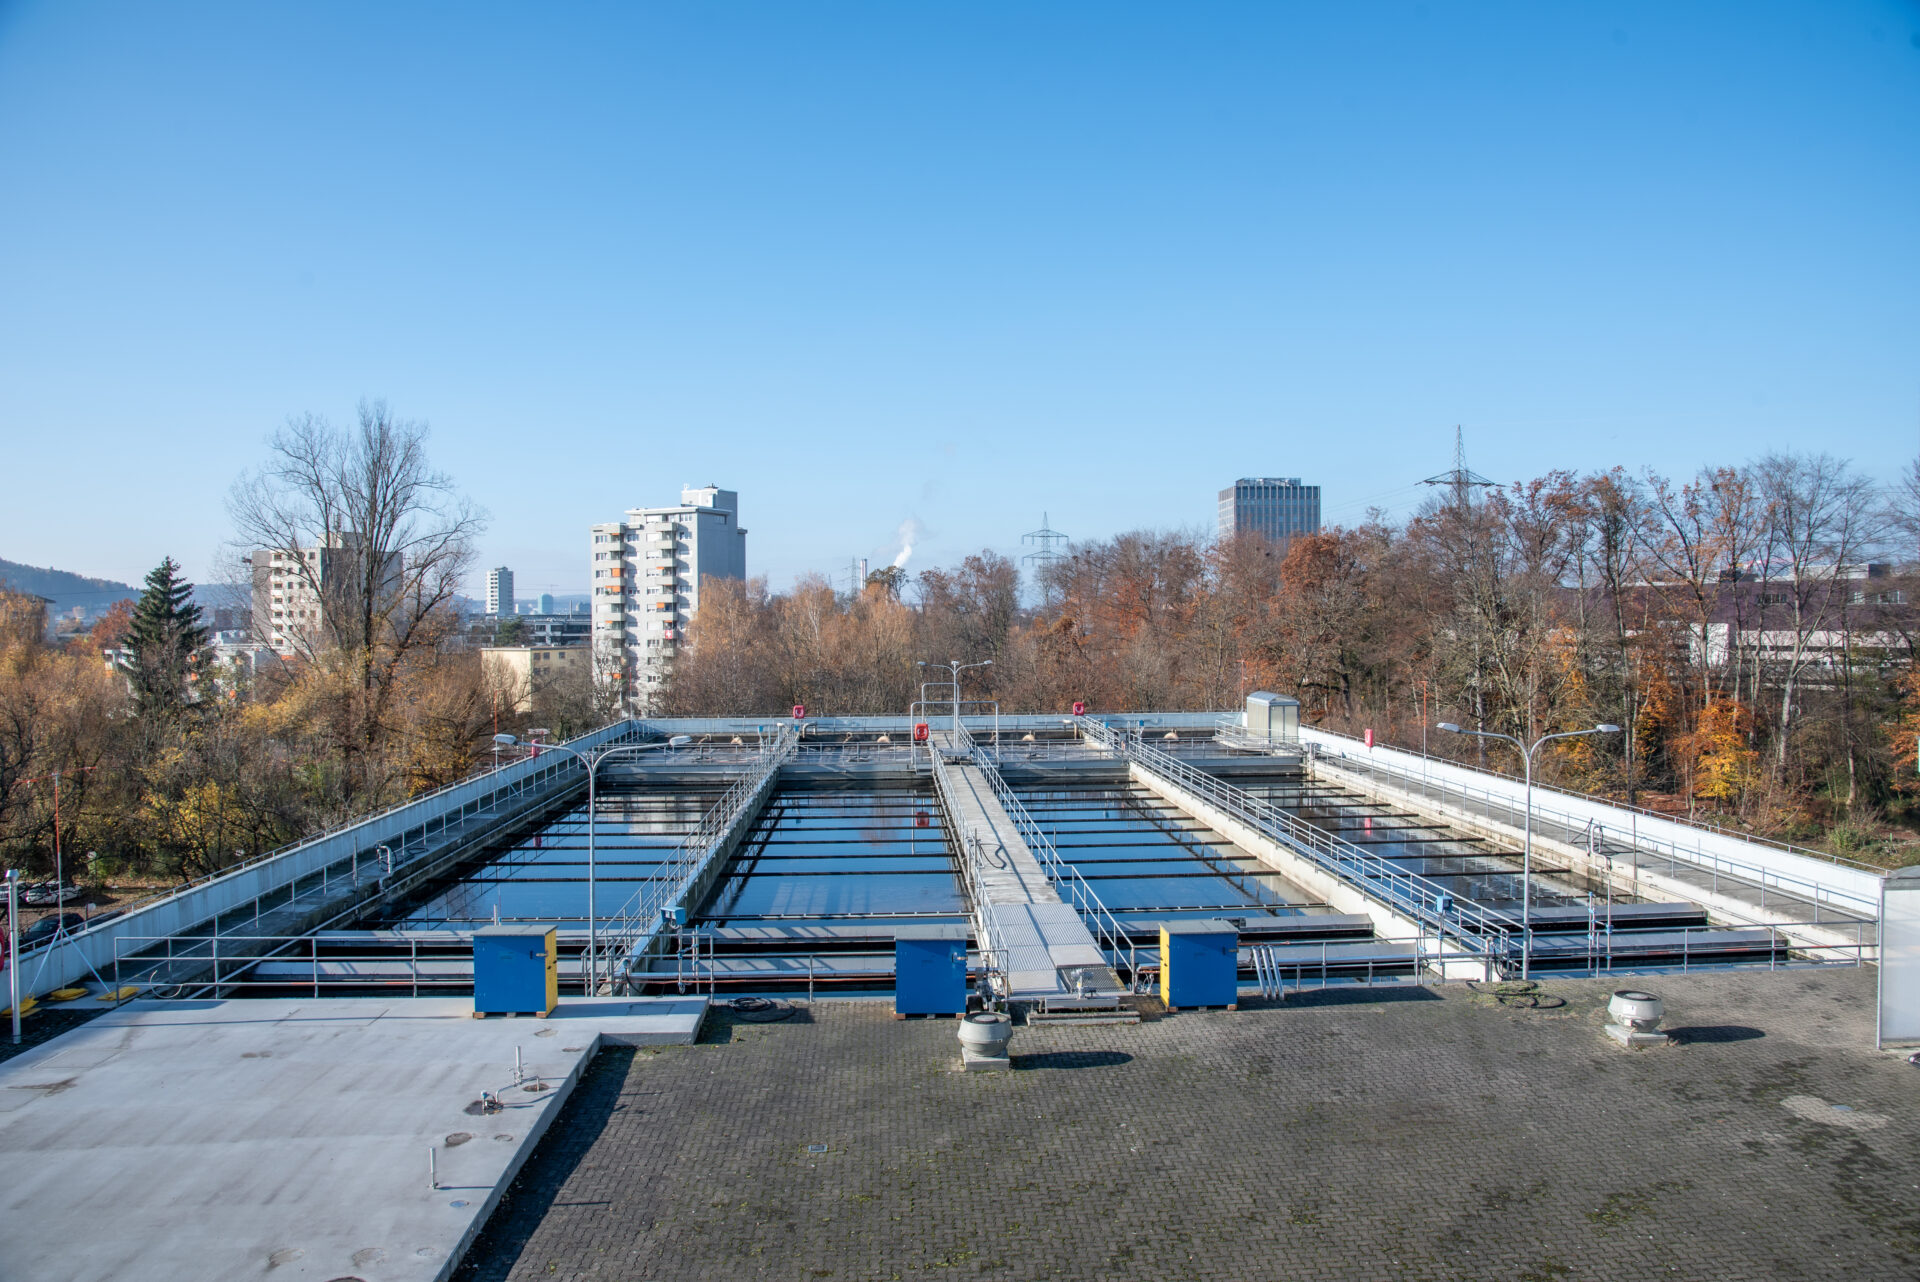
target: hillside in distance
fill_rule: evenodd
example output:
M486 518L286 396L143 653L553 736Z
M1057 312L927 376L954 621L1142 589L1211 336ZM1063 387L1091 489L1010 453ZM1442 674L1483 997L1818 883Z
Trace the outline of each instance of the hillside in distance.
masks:
M0 558L0 585L15 591L30 593L47 598L53 602L52 611L58 613L75 606L83 606L90 612L101 610L121 599L138 597L141 591L138 587L102 578L91 577L49 567L34 567Z

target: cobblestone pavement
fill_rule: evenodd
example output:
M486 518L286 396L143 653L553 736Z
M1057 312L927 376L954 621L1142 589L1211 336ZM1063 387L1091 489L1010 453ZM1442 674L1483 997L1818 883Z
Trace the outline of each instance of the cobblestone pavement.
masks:
M784 1023L757 1026L717 1015L699 1046L603 1054L467 1259L462 1281L574 1278L1757 1279L1920 1278L1920 1069L1871 1048L1873 969L1643 977L1665 999L1684 1046L1628 1053L1601 1037L1603 1002L1620 981L1550 982L1568 1004L1554 1012L1505 1009L1459 986L1304 997L1270 1009L1176 1014L1137 1025L1020 1029L1012 1074L959 1074L953 1022L894 1022L883 1003L822 1003Z

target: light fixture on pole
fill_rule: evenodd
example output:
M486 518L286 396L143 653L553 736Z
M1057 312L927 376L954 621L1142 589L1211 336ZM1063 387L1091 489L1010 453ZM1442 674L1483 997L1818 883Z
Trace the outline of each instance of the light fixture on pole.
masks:
M493 744L502 747L524 746L536 751L563 752L578 758L588 771L587 835L589 941L584 969L583 992L590 997L597 992L597 925L596 796L597 766L610 756L682 746L687 736L676 736L663 743L615 746L593 753L551 743L523 741L510 734L495 734Z
M955 745L959 742L960 720L960 694L959 675L962 671L993 666L993 660L987 660L963 665L957 661L950 660L944 664L930 664L925 661L917 661L918 667L946 667L950 670L953 689L953 722Z
M1534 753L1548 741L1598 734L1618 734L1622 727L1609 723L1601 723L1588 730L1555 733L1542 736L1530 746L1518 737L1498 732L1469 731L1454 723L1441 722L1437 726L1439 730L1468 737L1502 740L1516 746L1523 760L1525 793L1523 827L1522 904L1521 922L1523 939L1522 978L1530 978L1531 936L1530 911L1530 886L1532 807L1532 769Z

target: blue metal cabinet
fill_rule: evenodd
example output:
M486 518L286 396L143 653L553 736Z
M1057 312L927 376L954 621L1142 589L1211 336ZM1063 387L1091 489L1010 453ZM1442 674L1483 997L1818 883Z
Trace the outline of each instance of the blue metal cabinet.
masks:
M476 1015L502 1013L550 1014L558 1005L556 930L552 927L497 925L475 930L473 937L474 1010Z
M1161 955L1161 996L1168 1008L1211 1006L1235 1007L1238 999L1238 931L1233 924L1220 920L1163 922L1160 933Z
M965 1014L967 1004L967 927L957 925L904 926L895 933L895 1015Z

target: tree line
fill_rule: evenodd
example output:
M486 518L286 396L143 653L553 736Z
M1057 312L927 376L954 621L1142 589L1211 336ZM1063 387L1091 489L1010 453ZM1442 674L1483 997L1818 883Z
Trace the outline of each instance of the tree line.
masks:
M1546 777L1570 786L1853 852L1883 856L1883 820L1907 816L1920 715L1914 660L1916 542L1920 542L1920 461L1889 487L1826 455L1776 455L1679 479L1618 469L1584 475L1561 471L1504 488L1441 490L1405 521L1374 513L1361 523L1284 542L1141 530L1077 546L1024 583L1015 563L989 550L907 580L875 577L858 593L838 593L820 576L777 594L762 581L703 583L702 606L658 700L662 713L779 715L796 703L820 715L898 713L920 694L921 660L994 661L965 677L967 698L997 699L1004 711L1065 713L1076 700L1102 711L1229 710L1260 688L1299 697L1308 722L1506 771L1518 765L1507 750L1432 730L1441 720L1524 737L1615 722L1626 733L1543 749Z
M471 567L484 519L426 456L427 429L369 402L351 427L336 428L312 416L295 420L272 438L264 465L237 481L230 499L234 560L228 572L269 598L268 584L242 556L278 550L292 580L311 592L312 618L285 621L289 654L257 664L222 660L179 567L168 557L148 576L138 602L120 604L65 645L50 640L40 599L0 588L0 857L37 875L53 872L56 840L68 874L87 871L86 853L98 853L97 876L157 880L197 877L457 780L488 762L491 734L542 725L563 738L603 722L610 713L584 681L560 681L533 692L530 709L461 642L454 592Z

